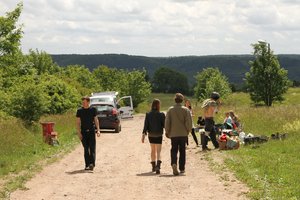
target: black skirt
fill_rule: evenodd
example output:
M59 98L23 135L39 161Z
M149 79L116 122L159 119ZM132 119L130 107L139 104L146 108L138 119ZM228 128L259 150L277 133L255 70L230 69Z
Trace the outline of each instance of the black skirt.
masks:
M153 144L162 144L162 136L160 137L148 137L150 143Z

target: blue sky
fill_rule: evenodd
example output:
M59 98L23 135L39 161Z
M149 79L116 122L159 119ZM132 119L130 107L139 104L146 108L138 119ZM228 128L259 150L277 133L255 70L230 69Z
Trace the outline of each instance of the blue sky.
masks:
M267 40L275 54L300 54L300 0L186 0L62 0L23 0L24 8L19 22L24 25L24 35L22 41L22 49L25 54L30 49L37 49L52 54L95 54L112 53L149 56L179 56L194 55L249 54L253 52L251 45L260 39ZM0 0L0 15L4 16L6 12L13 10L20 1L14 0Z

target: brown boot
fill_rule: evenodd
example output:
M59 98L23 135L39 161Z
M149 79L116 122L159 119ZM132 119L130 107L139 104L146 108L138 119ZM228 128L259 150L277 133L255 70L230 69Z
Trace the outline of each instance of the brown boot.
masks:
M160 174L160 169L162 161L161 160L157 160L157 164L155 168L156 174Z
M172 164L173 174L174 175L176 176L179 175L178 168L177 170L177 165L176 164Z

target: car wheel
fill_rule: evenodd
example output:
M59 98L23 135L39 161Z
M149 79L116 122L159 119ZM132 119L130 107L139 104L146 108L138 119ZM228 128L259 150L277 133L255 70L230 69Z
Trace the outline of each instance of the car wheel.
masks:
M115 128L115 133L119 133L121 130L121 126L119 126Z

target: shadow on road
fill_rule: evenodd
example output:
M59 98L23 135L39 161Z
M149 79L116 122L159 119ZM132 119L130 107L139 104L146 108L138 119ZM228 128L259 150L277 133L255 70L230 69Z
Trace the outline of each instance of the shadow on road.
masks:
M159 177L168 178L174 177L172 178L179 177L183 177L187 175L183 174L182 174L175 176L172 174L162 174L164 175L160 175Z
M81 169L82 170L76 170L68 172L65 173L71 175L77 174L86 173L93 173L93 171Z
M154 172L143 172L145 173L135 174L138 176L156 176L158 175Z
M109 130L105 129L106 130L100 129L101 135L102 133L105 134L109 134L107 133L114 134L119 134L114 132L116 131L113 130Z
M172 174L157 174L154 172L144 172L146 173L135 174L138 176L155 176L167 178L176 177L180 177L185 176L185 174L181 174L177 176L175 176Z

